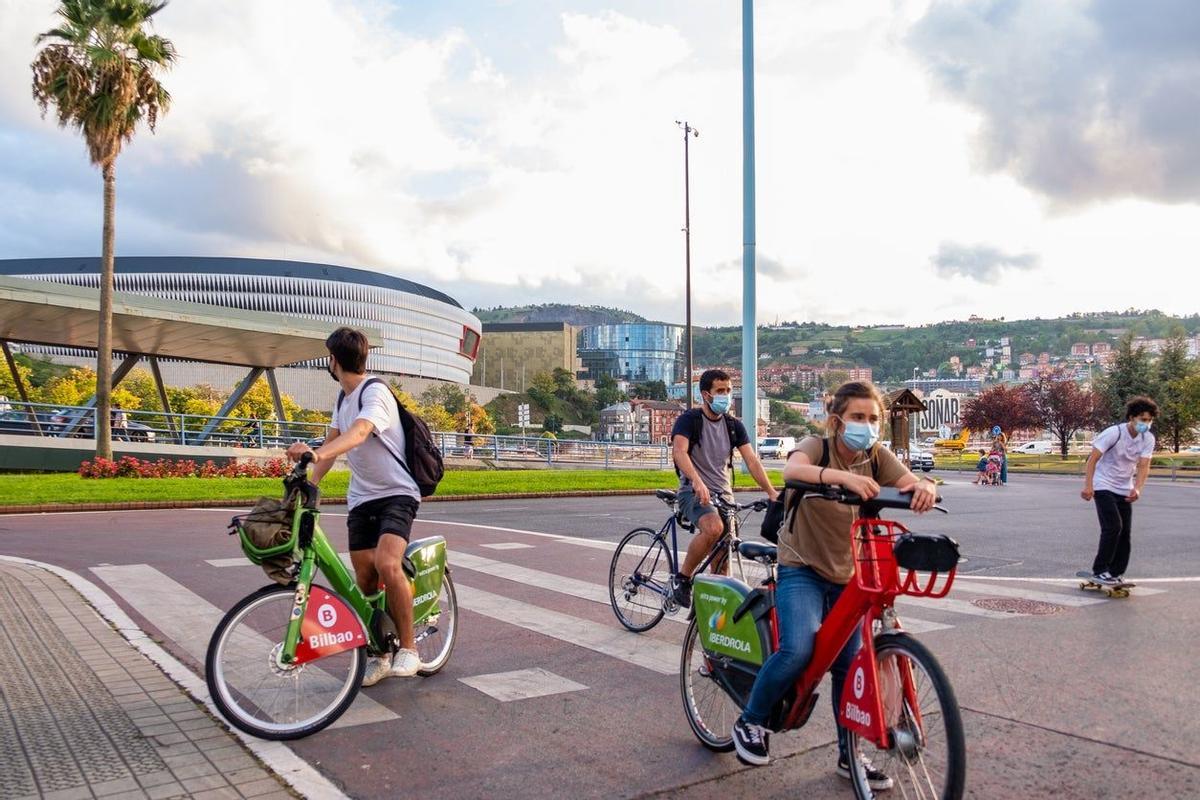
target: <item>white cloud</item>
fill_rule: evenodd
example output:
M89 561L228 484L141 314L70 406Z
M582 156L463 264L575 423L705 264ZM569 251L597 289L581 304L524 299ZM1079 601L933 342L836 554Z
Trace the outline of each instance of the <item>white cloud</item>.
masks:
M735 5L655 4L616 0L605 13L512 6L511 31L477 30L470 17L423 33L382 0L213 0L172 3L159 17L158 30L176 41L183 58L165 78L176 102L155 136L141 135L118 169L119 250L128 253L206 253L323 260L391 271L430 283L473 305L500 296L511 302L569 301L624 306L652 318L683 319L683 152L675 119L687 119L702 131L691 143L692 249L696 317L711 324L740 321L742 245L740 15ZM979 157L975 143L991 130L986 115L931 79L927 57L914 55L910 30L948 17L941 4L902 0L888 7L823 0L764 0L757 4L757 93L759 305L761 318L922 322L977 313L1008 317L1135 305L1195 312L1191 292L1200 218L1195 205L1163 206L1154 201L1102 201L1082 209L1048 205L1022 168ZM0 225L0 255L23 256L93 252L99 236L99 182L76 138L39 119L26 89L33 34L50 26L53 2L0 1ZM943 242L987 243L998 254L1038 253L1039 269L1003 272L984 294L958 271L939 275L929 260ZM1019 31L987 51L987 70L1021 42L1087 30L1073 4L1053 12L1024 2ZM1165 295L1150 281L1119 291L1096 275L1130 269L1181 269L1182 291ZM524 45L531 67L514 66L514 48L497 49L496 38L521 37L524 17L554 13L533 28L556 33ZM986 101L1002 109L1015 89L988 79ZM1141 46L1124 63L1154 59L1153 48ZM76 211L64 231L63 207Z

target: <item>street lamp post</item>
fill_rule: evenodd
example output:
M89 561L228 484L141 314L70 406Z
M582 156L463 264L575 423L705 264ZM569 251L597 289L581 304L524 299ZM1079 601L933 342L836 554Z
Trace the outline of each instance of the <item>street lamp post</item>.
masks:
M686 408L691 409L693 405L693 396L691 385L693 364L691 302L690 243L690 191L689 168L689 136L699 137L699 131L686 121L676 120L676 124L682 128L683 132L685 163L685 224L683 230L685 234L685 357L686 364L685 379Z

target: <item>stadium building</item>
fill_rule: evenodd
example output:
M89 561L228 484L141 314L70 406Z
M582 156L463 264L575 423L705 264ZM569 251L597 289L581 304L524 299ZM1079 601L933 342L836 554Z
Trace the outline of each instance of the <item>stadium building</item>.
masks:
M370 372L468 384L480 343L481 323L449 295L410 280L361 269L295 261L217 257L117 257L115 272L115 291L285 315L327 322L331 330L340 326L375 328L383 337L368 359ZM0 260L0 274L91 288L99 287L100 258L45 258ZM52 354L81 357L85 353L54 348L36 348ZM324 359L295 366L325 369Z

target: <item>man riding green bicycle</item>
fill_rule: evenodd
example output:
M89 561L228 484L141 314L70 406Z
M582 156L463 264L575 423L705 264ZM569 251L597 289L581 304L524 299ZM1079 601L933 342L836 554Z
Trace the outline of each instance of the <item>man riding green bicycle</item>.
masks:
M362 683L368 687L389 676L416 676L421 666L414 635L412 590L403 572L403 559L421 498L419 488L404 458L406 442L395 397L380 379L371 379L365 371L369 345L364 333L348 328L339 328L325 340L330 354L327 370L342 391L333 409L332 422L324 443L314 451L305 443L292 444L286 455L295 462L305 453L313 453L312 483L318 484L340 455L347 454L351 475L347 496L349 549L356 582L365 595L377 592L381 582L387 587L387 611L396 628L400 650L393 656L383 655L369 659Z

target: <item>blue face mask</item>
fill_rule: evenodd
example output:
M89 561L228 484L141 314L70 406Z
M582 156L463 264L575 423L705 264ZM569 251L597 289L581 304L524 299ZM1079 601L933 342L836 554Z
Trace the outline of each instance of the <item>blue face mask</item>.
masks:
M717 394L712 396L709 405L712 412L716 414L724 414L729 411L731 400L731 396L727 394Z
M841 434L843 442L854 451L864 451L870 448L879 440L880 429L878 424L874 425L862 422L844 422L844 429Z
M1135 422L1135 429L1137 433L1142 434L1148 432L1151 426L1151 423L1139 420Z

